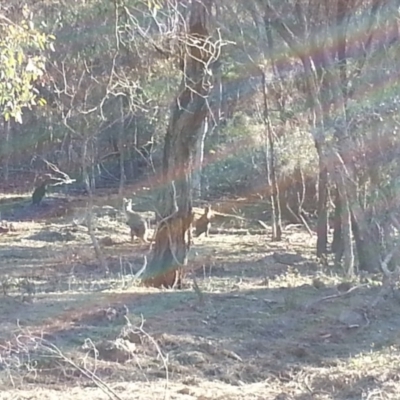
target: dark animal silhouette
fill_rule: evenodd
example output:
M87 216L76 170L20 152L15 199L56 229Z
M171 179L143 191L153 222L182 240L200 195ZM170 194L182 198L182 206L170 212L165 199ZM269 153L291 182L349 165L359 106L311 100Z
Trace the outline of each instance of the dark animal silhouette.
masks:
M46 193L47 186L47 182L45 181L35 189L32 195L32 203L33 205L37 205L40 204Z
M131 233L131 241L133 242L135 237L139 238L142 243L148 243L147 237L148 233L148 228L146 220L139 214L132 210L132 200L124 198L123 201L123 210L126 217L126 224L130 227Z
M195 223L195 236L198 237L203 233L204 233L207 238L209 235L209 231L211 226L211 222L210 221L212 216L211 207L207 206L209 207L205 207L204 213Z

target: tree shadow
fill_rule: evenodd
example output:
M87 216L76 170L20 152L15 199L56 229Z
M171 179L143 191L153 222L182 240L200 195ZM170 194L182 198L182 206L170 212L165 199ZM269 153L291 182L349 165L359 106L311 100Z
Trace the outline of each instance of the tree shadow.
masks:
M92 317L101 309L109 307L119 309L125 304L129 309L128 318L134 327L140 325L142 315L145 321L143 328L156 342L163 353L169 357L169 365L176 377L184 377L189 371L201 378L220 380L229 384L261 382L272 375L285 377L296 371L325 371L346 363L354 356L377 352L398 342L396 333L400 328L400 317L395 311L397 306L393 299L384 300L383 306L365 314L365 304L377 296L379 288L360 287L354 294L325 300L336 291L329 287L318 290L310 286L289 288L259 288L221 293L208 291L202 286L203 293L200 298L194 291L158 291L151 293L138 291L134 293L102 295L80 294L84 307L62 313L57 318L65 323L60 330L55 323L52 330L48 330L48 338L63 348L69 349L83 343L85 338L99 339L117 337L125 322L124 318L111 322L106 318L98 320ZM158 354L154 344L137 344L138 355L147 355L153 364L147 371L145 379L157 379L160 375L159 363L154 364ZM328 377L325 381L320 382L314 377L313 386L318 390L328 387ZM368 374L366 371L356 369L354 373ZM352 321L351 312L361 319ZM350 312L350 320L344 319L346 312ZM306 392L298 399L308 398Z
M1 260L9 259L15 264L4 268L18 268L19 272L40 267L41 273L57 272L57 285L39 285L31 303L21 302L16 305L2 303L3 341L18 320L33 333L43 336L66 353L95 359L81 348L87 338L96 343L104 339L115 340L127 324L125 317L114 319L107 317L106 309L120 310L125 304L130 311L126 316L135 330L144 322L132 361L125 364L112 362L112 369L122 376L139 381L155 381L165 376L158 348L168 359L168 366L172 379L183 379L189 376L236 385L267 381L273 376L282 387L300 374L313 374L311 392L305 384L303 391L292 394L292 398L305 399L324 391L338 398L357 398L349 385L341 390L338 378L335 382L335 391L329 387L331 377L325 371L334 371L343 379L349 374L359 375L357 389L368 383L368 370L354 368L354 360L368 353L378 357L379 352L398 344L397 333L400 328L396 299L383 300L373 311L367 307L378 294L380 287L361 287L348 295L327 298L338 293L337 288L328 286L314 287L312 281L320 267L309 258L287 250L281 245L265 245L261 240L258 248L251 244L251 258L243 254L243 250L227 244L223 249L202 252L212 238L198 242L194 248L199 253L188 265L200 288L200 292L195 291L189 278L183 291L149 289L135 286L130 279L143 265L143 254L135 247L129 248L129 255L121 261L120 253L109 258L109 272L105 273L91 255L86 262L64 260L63 264L51 267L54 260L46 247L39 249L13 245L0 251ZM98 365L98 373L106 379L110 366L106 362ZM33 240L47 242L47 233L41 232L29 236ZM68 284L71 277L81 280L75 287ZM340 370L338 365L346 365L349 370ZM100 282L96 288L90 282ZM379 383L370 386L379 388Z
M206 257L198 256L194 262L202 268L196 268L195 273L197 277L201 277L212 276L213 278L248 279L253 279L258 277L260 280L275 278L291 271L296 271L296 274L306 277L315 276L315 273L321 269L315 261L309 258L297 254L293 252L289 252L281 251L266 255L264 254L258 257L254 253L251 261L243 262L242 260L234 261L230 261L228 256L225 260L215 261Z

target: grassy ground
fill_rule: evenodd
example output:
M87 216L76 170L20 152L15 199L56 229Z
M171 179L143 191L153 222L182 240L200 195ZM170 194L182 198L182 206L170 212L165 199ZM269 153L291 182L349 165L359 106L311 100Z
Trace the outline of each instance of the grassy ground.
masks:
M271 242L269 234L234 221L217 221L209 238L195 238L189 265L192 270L182 291L148 289L140 287L134 278L150 248L144 245L129 243L129 230L120 218L99 213L96 231L109 268L104 270L96 259L84 222L83 201L67 202L48 197L42 206L34 209L21 198L11 205L12 197L0 199L3 218L13 221L13 230L0 236L0 263L2 294L0 298L0 399L153 399L316 399L398 399L400 391L400 318L397 295L383 300L371 307L379 292L379 276L367 276L346 286L338 273L320 266L314 258L315 238L297 226L285 229L282 242ZM247 210L235 201L236 212L254 217L255 206ZM202 294L193 289L194 276Z

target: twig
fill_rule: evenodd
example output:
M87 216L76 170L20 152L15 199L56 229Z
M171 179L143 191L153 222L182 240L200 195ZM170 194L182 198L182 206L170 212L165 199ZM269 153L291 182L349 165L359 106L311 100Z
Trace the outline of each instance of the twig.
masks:
M351 288L345 292L337 294L327 296L320 299L317 301L323 301L335 298L338 298L343 297L360 288L367 286L367 284L363 284L361 285L355 286Z
M344 297L348 295L358 289L363 287L367 286L367 284L363 284L361 285L355 286L351 288L345 292L327 296L321 298L316 300L307 306L306 308L309 308L313 306L314 304L319 303L323 301Z
M166 377L164 399L168 399L168 392L167 394L169 382L168 358L168 357L164 356L164 355L160 347L154 338L148 333L143 329L144 323L144 318L142 313L141 315L141 323L139 327L137 328L140 333L141 333L149 339L156 349L158 354L162 360L165 371ZM132 326L131 322L127 316L125 316L128 326Z

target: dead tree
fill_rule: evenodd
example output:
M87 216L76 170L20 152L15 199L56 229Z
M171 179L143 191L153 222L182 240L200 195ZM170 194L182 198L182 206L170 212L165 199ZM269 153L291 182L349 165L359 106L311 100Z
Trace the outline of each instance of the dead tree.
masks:
M75 179L71 179L67 173L60 171L58 167L54 164L42 158L42 160L46 165L54 174L45 174L43 178L38 181L40 182L36 185L32 195L32 204L37 206L41 202L45 195L48 186L57 186L65 184L70 184L76 181Z
M192 189L191 174L193 169L196 146L203 131L204 120L208 110L207 99L212 87L211 76L212 78L211 65L218 58L219 52L220 40L216 42L218 46L211 42L207 27L211 12L212 0L192 1L187 34L183 46L182 66L183 76L179 93L172 106L170 120L165 139L163 161L163 176L166 186L161 196L158 208L159 218L151 259L142 277L143 285L157 287L179 287L182 279L190 245L188 238L188 231L192 222Z

